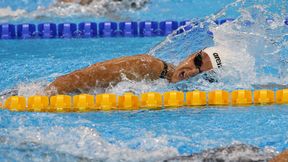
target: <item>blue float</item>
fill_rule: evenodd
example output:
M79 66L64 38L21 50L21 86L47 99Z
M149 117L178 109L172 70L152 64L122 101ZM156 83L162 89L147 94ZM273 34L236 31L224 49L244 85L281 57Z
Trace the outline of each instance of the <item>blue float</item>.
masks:
M160 23L160 35L165 36L170 34L175 30L178 28L178 22L176 21L163 21L161 22Z
M140 22L139 27L139 35L143 37L146 36L156 36L157 34L158 27L158 23L155 21L142 21L144 22Z
M241 25L248 27L251 27L254 23L248 20L245 20L241 22Z
M160 23L160 35L165 36L170 34L175 30L178 28L178 22L176 21L163 21L161 22Z
M138 34L138 26L137 22L120 22L119 27L120 31L120 35L122 36L126 36L130 37L133 36L137 36Z
M222 25L223 23L230 22L234 21L236 19L229 18L225 18L227 19L220 19L213 21L218 25Z
M78 26L79 34L81 37L85 37L87 38L92 37L96 37L97 35L97 24L93 22L82 22L84 23L80 23Z
M0 38L3 39L11 39L15 38L15 26L11 24L1 24L0 27Z
M99 35L102 37L112 37L116 36L117 24L116 22L103 22L99 23Z
M35 36L36 32L36 26L33 24L21 24L17 26L17 34L18 38L26 39L33 38Z
M194 25L194 21L193 23L189 20L185 20L187 21L182 21L180 22L180 26L186 26L184 27L185 31L192 29ZM195 25L197 25L196 23Z
M198 25L198 22L196 22L189 20L185 20L187 21L181 21L179 26L185 26L184 29L180 29L179 32L179 33L183 33L184 32L184 30L186 30L185 31L189 31L190 30L194 27Z
M287 17L284 23L287 25L288 25L288 19Z
M139 36L143 37L158 36L165 36L171 34L175 30L180 26L185 26L184 28L180 28L177 34L183 33L185 31L191 30L198 32L206 31L210 35L214 34L210 31L205 30L210 23L203 21L205 27L199 27L200 21L193 21L187 20L179 22L179 26L177 21L163 21L159 23L155 21L143 21L139 23L131 21L132 22L122 22L118 23L114 22L100 22L98 27L96 22L83 22L78 24L72 23L62 23L58 25L51 23L43 23L39 24L36 31L36 24L23 24L17 25L17 37L23 39L36 37L37 32L40 38L53 38L57 37L62 38L70 38L97 37L98 35L101 37L114 37L119 35L123 37L132 37ZM11 24L0 24L0 39L11 39L15 38L16 34L15 25ZM220 25L224 23L236 20L231 18L227 18L225 19L220 19L213 21L215 24ZM249 26L253 25L253 22L245 21L241 23L245 26ZM288 18L284 19L284 24L288 25ZM273 19L267 19L267 23L273 22Z
M77 36L77 25L73 23L62 23L58 25L58 36L61 38L72 38Z
M43 24L39 24L38 27L38 35L42 38L54 38L58 35L57 34L56 24L52 23L41 23Z
M266 18L266 23L271 24L275 21L274 20L273 18Z

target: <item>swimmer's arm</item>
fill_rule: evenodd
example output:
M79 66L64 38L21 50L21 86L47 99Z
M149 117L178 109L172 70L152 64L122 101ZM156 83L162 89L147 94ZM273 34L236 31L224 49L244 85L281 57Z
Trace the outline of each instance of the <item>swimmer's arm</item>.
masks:
M132 80L138 81L144 79L158 79L163 69L163 62L160 60L151 56L144 54L138 55L119 58L103 62L97 63L88 67L84 69L78 70L66 75L58 77L55 81L53 81L45 90L46 95L63 94L74 92L78 90L87 90L96 87L101 88L105 88L110 85L114 85L122 80L122 74L124 74L127 79ZM173 69L169 66L169 69Z
M80 88L85 88L85 84L87 84L87 74L86 76L84 72L83 74L83 70L79 70L57 78L45 89L45 94L51 96L51 95L60 94L64 94L73 92ZM87 85L86 87L88 87Z

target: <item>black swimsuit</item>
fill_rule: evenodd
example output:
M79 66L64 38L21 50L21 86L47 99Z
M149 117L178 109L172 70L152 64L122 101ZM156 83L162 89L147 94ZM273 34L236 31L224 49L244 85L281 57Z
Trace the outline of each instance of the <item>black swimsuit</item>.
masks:
M166 62L162 61L164 66L164 67L159 77L163 79L166 79L167 77L168 70L168 66Z

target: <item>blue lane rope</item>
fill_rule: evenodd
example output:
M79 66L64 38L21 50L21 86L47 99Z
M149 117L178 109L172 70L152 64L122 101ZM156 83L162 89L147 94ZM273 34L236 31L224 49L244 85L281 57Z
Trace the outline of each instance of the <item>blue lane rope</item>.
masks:
M32 24L28 23L16 25L12 24L0 24L0 39L20 39L43 38L83 38L106 37L145 37L162 36L166 36L170 34L180 26L188 25L183 29L188 30L192 28L197 25L197 22L191 24L189 20L180 22L176 21L164 21L158 22L154 21L130 22L102 22L98 23L92 22L85 22L77 24L73 23L59 23L61 24L50 23ZM219 19L214 22L218 25L220 25L226 22L230 22L235 19L227 18L229 19ZM288 25L288 19L286 19L285 24ZM182 33L181 29L178 33ZM208 34L213 34L208 32Z
M106 37L145 37L162 36L166 36L170 34L180 26L188 25L191 22L189 20L180 22L176 21L164 21L158 22L154 21L130 22L102 22L98 23L92 22L85 22L77 24L73 23L62 23L58 24L52 23L48 23L34 24L28 23L16 25L12 24L0 24L0 39L20 39L43 38L83 38ZM215 21L216 24L220 24L224 23L228 21L233 21L233 19L223 19ZM185 26L185 30L189 30L195 25L197 25L197 23Z

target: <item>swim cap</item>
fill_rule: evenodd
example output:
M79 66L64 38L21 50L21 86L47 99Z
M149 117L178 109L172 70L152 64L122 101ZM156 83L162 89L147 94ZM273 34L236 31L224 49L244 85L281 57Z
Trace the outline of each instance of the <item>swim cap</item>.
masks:
M229 60L232 61L228 58L230 58L232 54L231 51L224 47L216 46L214 47L210 47L203 50L203 52L207 53L210 58L212 65L213 68L220 68L224 65L230 62L229 61Z

